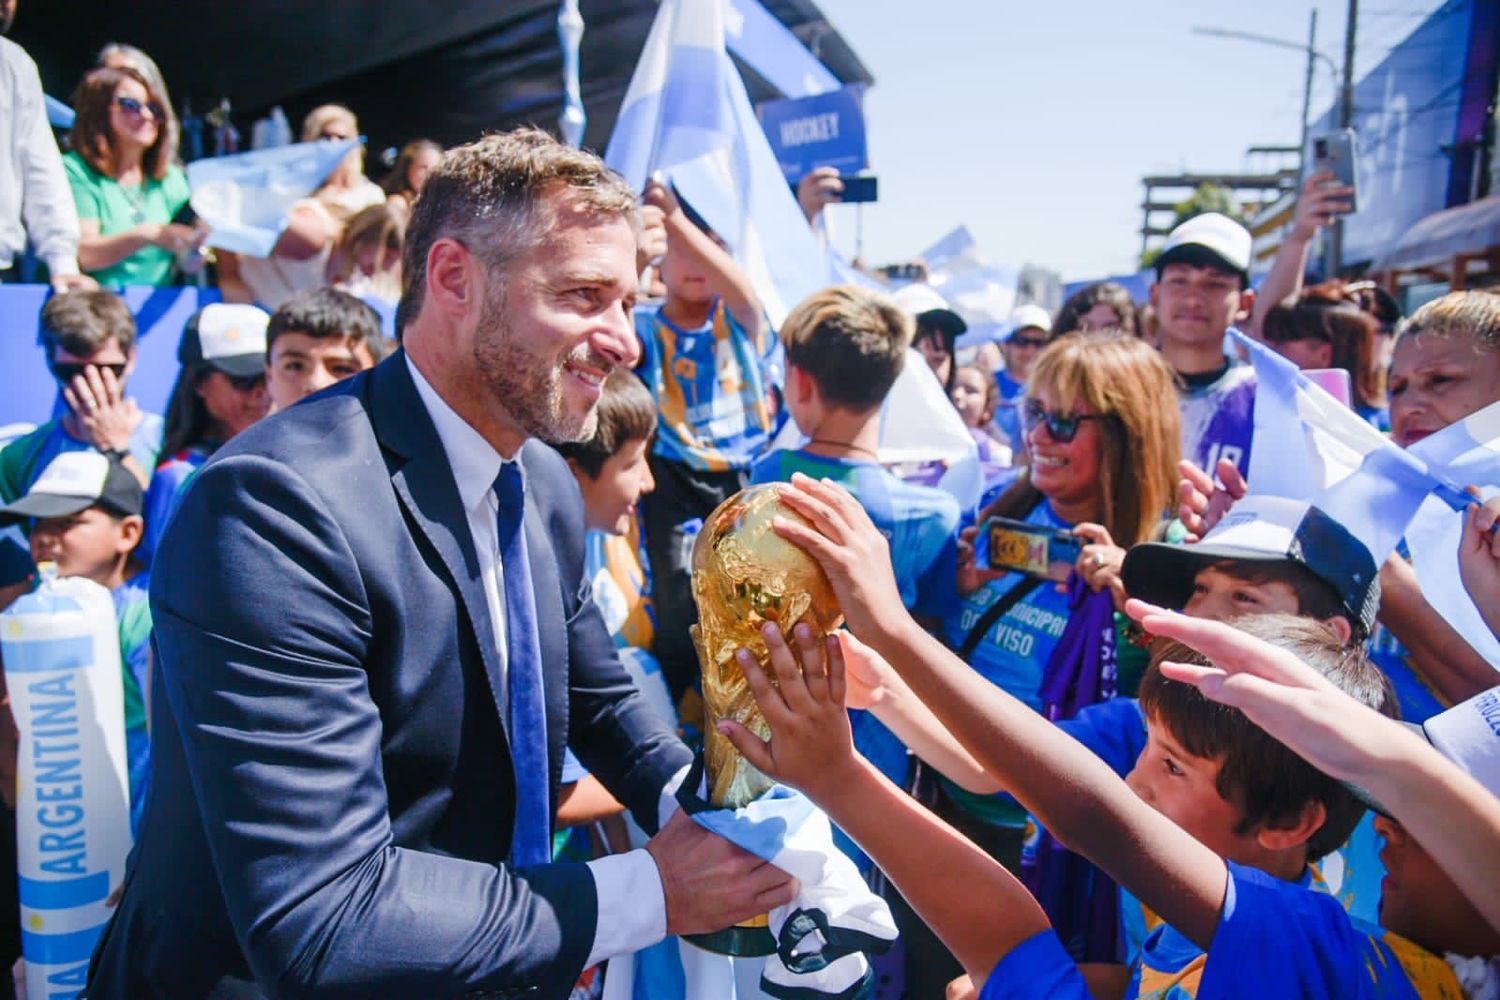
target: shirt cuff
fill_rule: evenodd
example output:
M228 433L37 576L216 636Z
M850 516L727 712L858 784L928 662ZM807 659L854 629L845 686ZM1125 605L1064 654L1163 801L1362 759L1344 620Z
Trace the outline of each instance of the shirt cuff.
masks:
M637 849L622 854L603 857L587 863L595 881L597 900L596 932L592 948L584 968L590 968L613 957L638 951L660 942L666 935L666 916L664 890L655 861L645 849Z
M685 765L672 776L663 787L658 800L658 829L662 828L676 811L680 808L676 794L691 769L691 765Z
M65 255L59 255L55 257L49 257L44 260L48 268L49 275L54 277L75 275L80 273L76 258Z

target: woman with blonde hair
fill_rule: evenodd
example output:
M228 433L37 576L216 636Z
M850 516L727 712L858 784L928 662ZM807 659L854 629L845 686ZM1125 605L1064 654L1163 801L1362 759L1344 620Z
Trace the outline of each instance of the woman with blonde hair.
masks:
M299 200L290 212L288 225L268 258L256 258L219 252L219 285L227 302L254 302L272 311L300 292L323 286L332 251L350 219L364 208L384 203L385 193L363 174L363 146L356 145L311 197ZM313 109L304 120L300 137L304 142L355 140L361 138L355 113L342 105L326 104Z
M175 163L175 136L169 133L165 99L142 74L133 69L99 68L87 73L71 98L77 114L70 135L72 150L62 158L80 220L78 259L81 269L104 286L170 284L177 254L193 249L201 237L193 227L173 221L187 204L190 192L185 173Z
M401 258L407 219L407 213L388 200L362 210L351 219L329 261L326 280L335 288L362 298L376 298L394 305L400 299L402 280Z

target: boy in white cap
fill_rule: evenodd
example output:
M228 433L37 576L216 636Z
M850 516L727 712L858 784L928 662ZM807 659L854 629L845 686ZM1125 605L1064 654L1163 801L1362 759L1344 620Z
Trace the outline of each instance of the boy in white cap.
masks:
M55 457L22 497L0 509L0 525L29 522L31 558L37 563L55 563L59 577L85 577L111 590L119 629L132 826L136 826L144 801L150 759L145 696L149 678L151 618L148 600L148 575L133 555L144 534L142 486L120 461L94 451L70 451ZM6 788L3 797L13 802L15 789ZM14 761L5 761L0 768L10 765L9 775L14 775Z
M1009 328L1000 344L1005 367L994 374L1000 393L994 421L1006 437L1007 441L1018 454L1025 449L1025 437L1020 428L1019 408L1032 362L1052 338L1052 318L1043 307L1033 304L1023 304L1011 313Z
M1224 340L1229 328L1248 321L1255 299L1248 282L1252 237L1244 227L1220 213L1203 213L1184 222L1173 230L1155 264L1157 279L1149 294L1157 317L1160 350L1183 382L1180 398L1184 458L1212 473L1222 458L1244 472L1248 469L1253 420L1254 378L1251 367L1235 363L1224 354Z

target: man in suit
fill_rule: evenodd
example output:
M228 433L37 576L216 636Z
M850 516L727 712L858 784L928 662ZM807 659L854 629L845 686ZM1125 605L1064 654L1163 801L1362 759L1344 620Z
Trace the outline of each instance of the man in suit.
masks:
M87 993L93 997L310 995L430 997L465 995L563 997L584 966L676 934L720 928L790 899L795 887L785 875L671 812L669 789L690 754L649 710L618 662L584 576L582 503L565 462L535 438L574 440L591 435L602 382L612 368L634 365L637 220L633 194L595 158L527 129L451 151L415 206L404 253L403 350L376 367L261 423L223 448L190 485L152 567L157 649L151 793L121 903L94 956ZM583 865L547 863L564 743L650 829L672 814L645 849Z

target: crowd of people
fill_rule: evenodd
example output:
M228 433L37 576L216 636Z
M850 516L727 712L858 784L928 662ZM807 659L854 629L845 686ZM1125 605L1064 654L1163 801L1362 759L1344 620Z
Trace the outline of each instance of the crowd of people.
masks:
M631 193L592 156L525 129L447 151L424 139L406 144L382 185L367 179L359 145L294 209L269 258L207 251L177 152L177 120L160 70L139 49L111 44L79 84L64 153L44 123L34 65L0 37L0 277L18 281L27 248L54 288L38 322L58 409L0 447L0 609L36 587L43 563L110 589L119 619L131 823L140 840L116 915L93 961L90 995L430 995L536 986L544 996L682 996L684 959L674 940L782 906L796 889L781 872L685 823L671 792L708 727L694 637L693 543L712 511L750 484L783 483L779 532L822 566L848 626L833 636L767 627L767 658L738 655L770 734L723 722L720 730L760 772L803 791L836 824L835 843L892 911L900 935L863 988L876 997L1500 996L1500 668L1429 603L1403 549L1387 557L1306 499L1253 493L1256 375L1229 337L1237 329L1307 370L1402 449L1500 401L1500 295L1454 291L1405 315L1383 287L1349 277L1305 281L1315 236L1350 205L1330 174L1307 177L1287 240L1253 289L1250 233L1218 213L1183 221L1156 258L1148 303L1107 282L1079 290L1057 312L1023 303L994 343L968 344L964 318L946 306L909 313L875 281L820 290L773 327L751 278L702 218L665 182ZM972 435L985 489L976 504L882 461L883 406L906 365L924 363ZM183 327L167 412L144 413L129 394L138 328L117 288L192 280L204 269L222 294ZM1467 593L1500 635L1500 504L1475 502L1457 556ZM355 113L330 103L305 116L302 141L359 139ZM0 795L14 829L18 738L12 723L0 737ZM22 951L15 879L0 875L4 955ZM796 192L811 223L839 191L821 171ZM1043 540L1041 561L1002 552L1004 539ZM370 301L399 306L394 342ZM202 880L201 898L169 883L174 873ZM790 423L799 445L772 445Z

